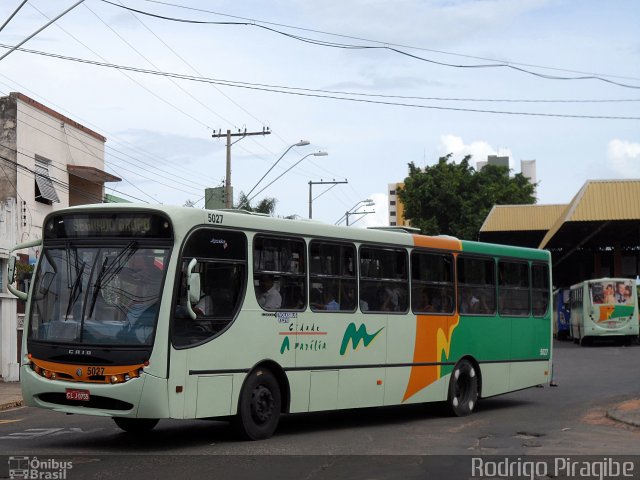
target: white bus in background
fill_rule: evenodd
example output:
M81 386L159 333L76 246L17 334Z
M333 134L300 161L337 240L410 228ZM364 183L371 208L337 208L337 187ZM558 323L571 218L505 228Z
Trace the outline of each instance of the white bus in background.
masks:
M638 310L638 299L635 293L636 283L634 279L616 278L601 278L603 279L588 280L571 286L571 311L570 334L574 341L583 345L598 337L617 337L626 344L631 344L638 336L639 331Z

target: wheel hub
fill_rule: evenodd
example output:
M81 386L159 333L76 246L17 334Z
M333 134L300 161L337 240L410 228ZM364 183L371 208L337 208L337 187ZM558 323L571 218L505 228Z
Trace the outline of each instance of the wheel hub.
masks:
M251 405L251 410L252 416L257 423L265 423L272 417L275 403L272 393L269 389L262 385L255 388L252 394Z

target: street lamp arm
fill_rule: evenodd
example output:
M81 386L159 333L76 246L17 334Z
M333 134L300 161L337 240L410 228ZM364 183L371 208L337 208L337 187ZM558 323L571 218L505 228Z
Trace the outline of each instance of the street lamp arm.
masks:
M362 215L362 216L358 218L353 222L350 225L352 226L363 218L368 214L372 214L375 213L375 209L374 211L370 211L356 212L349 214L352 215L356 215L354 214Z
M246 197L248 200L251 194L264 179L273 169L288 152L294 147L305 146L311 143L307 140L302 140L295 144L289 146L285 151L267 171L258 181L246 195Z
M329 154L324 151L320 151L305 155L281 174L264 187L250 198L248 198L247 203L249 203L257 196L272 185L274 183L281 178L287 173L294 168L305 159L310 156L325 156Z

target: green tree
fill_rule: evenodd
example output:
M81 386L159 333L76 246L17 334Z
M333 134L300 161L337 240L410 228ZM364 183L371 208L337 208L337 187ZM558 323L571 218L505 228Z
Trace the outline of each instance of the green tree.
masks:
M240 208L251 212L261 213L273 216L277 202L277 199L272 197L265 197L254 207L251 206L246 195L241 191L238 204Z
M510 177L508 168L494 165L487 165L478 172L469 163L471 156L467 156L459 163L450 161L452 154L441 157L436 165L419 168L412 162L408 164L409 173L404 182L404 187L398 189L398 195L404 206L404 217L410 221L412 226L420 229L423 233L432 235L441 234L451 235L463 239L477 239L481 226L492 207L496 205L531 204L535 203L535 186L521 174Z

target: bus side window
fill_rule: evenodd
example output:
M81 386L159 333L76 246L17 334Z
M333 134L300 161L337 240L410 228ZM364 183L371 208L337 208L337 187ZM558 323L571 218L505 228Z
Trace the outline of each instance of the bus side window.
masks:
M496 283L495 276L495 263L493 258L483 258L460 255L457 260L458 280L458 306L460 314L474 314L491 315L495 313L496 307L495 287Z
M201 228L193 232L186 241L182 255L179 285L174 303L172 326L172 341L175 346L182 347L199 344L209 340L224 330L235 318L240 309L244 296L247 273L247 242L244 233L206 228ZM193 271L200 275L200 290L197 296L197 300L188 306L197 316L193 320L186 303L190 300L186 288L186 278L187 266L194 257L198 261Z
M256 301L261 308L268 311L284 310L295 311L302 311L306 306L306 247L304 241L298 238L285 238L263 235L255 235L253 242L253 279Z
M449 254L439 254L414 250L411 255L411 262L412 308L414 313L452 313L454 304L453 277L453 257Z
M356 278L354 268L354 260L356 253L354 244L312 240L310 244L310 306L312 310L322 312L353 312L356 308Z
M407 251L403 249L396 249L368 246L361 246L360 251L360 280L359 284L361 309L366 305L367 311L384 313L385 312L407 312L409 305L409 284Z

